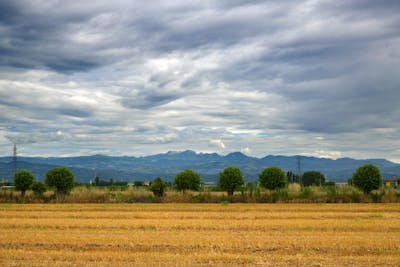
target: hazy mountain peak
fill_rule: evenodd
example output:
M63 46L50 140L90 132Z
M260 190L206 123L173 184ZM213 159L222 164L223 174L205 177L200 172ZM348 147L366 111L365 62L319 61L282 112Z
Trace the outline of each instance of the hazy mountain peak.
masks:
M213 153L197 153L191 149L184 151L171 151L161 154L139 157L119 157L100 155L62 158L18 157L18 168L31 170L39 180L43 180L48 169L53 166L68 166L74 173L77 181L87 181L93 178L95 169L100 178L104 180L113 179L130 181L153 179L158 176L167 180L172 181L177 172L187 169L193 169L199 172L204 180L211 181L216 181L221 170L228 166L234 165L240 168L248 181L257 181L259 173L264 167L277 166L286 171L298 171L298 156L279 156L269 155L262 158L250 157L240 152L233 152L223 156ZM361 160L346 158L336 160L302 156L300 162L301 172L313 170L323 172L330 180L341 181L347 181L358 167L367 163L372 163L379 167L384 178L391 178L400 174L400 165L383 159L375 159ZM0 178L12 180L12 157L2 157L0 161Z
M197 153L195 151L191 150L186 150L182 151L169 151L165 154L169 155L173 155L186 154L196 155Z

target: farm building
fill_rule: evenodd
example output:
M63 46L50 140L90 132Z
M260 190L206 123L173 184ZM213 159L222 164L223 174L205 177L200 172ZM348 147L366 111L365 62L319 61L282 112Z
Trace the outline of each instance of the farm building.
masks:
M394 188L398 188L400 184L400 177L395 177L393 178L384 180L384 182L383 182L385 187L389 188L390 187Z

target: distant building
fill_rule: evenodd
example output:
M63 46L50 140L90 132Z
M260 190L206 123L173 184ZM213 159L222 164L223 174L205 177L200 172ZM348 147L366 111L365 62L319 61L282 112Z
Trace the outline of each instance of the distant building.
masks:
M210 181L205 181L207 182L203 182L202 184L205 188L206 187L216 186L216 182Z
M150 181L143 181L143 186L150 186L152 182Z
M395 177L393 178L384 180L383 183L386 188L398 188L400 184L400 177Z

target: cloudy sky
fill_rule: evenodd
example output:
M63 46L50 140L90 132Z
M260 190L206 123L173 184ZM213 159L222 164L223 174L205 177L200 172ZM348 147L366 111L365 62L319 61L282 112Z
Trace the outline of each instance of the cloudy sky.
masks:
M216 1L197 0L191 1L115 1L1 0L0 5L0 156L12 155L12 141L17 143L20 156L62 156L98 154L139 156L169 151L190 149L200 152L216 152L223 155L236 150L258 157L270 154L291 155L298 154L325 157L386 158L400 163L400 0L306 1L244 1L238 0Z

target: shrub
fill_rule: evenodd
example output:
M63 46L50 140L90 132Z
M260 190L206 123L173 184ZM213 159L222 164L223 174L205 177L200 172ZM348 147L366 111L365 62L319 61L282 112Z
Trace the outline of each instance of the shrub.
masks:
M288 202L293 199L290 195L288 190L287 189L283 189L283 190L276 191L272 193L271 197L271 201L272 203L281 202Z
M33 192L36 197L40 197L43 196L44 192L46 192L46 185L44 183L38 182L34 182L32 186L32 188Z
M228 196L232 196L235 190L237 190L244 184L243 177L241 170L237 167L232 166L226 168L220 173L219 178L218 186L222 189L226 191L227 191Z
M278 167L268 167L270 168L265 168L259 176L259 181L261 185L262 186L267 189L272 190L283 188L286 186L287 182L287 178L283 170Z
M354 174L353 173L352 179L353 185L361 189L365 193L369 193L373 190L375 190L379 189L379 188L382 183L382 178L380 173L379 168L374 165L370 164L366 164L358 168Z
M190 169L188 169L181 172L177 173L174 179L174 186L178 191L182 191L191 190L198 191L200 188L201 177L198 173Z
M55 187L58 195L64 196L70 192L74 186L74 176L72 172L68 169L65 167L58 167L51 169L47 172L45 182L49 187Z
M386 192L385 193L383 197L382 195L381 202L384 203L392 203L399 202L400 200L400 192L394 189L388 189L384 191Z
M383 195L384 197L385 192L382 190L374 190L370 192L371 194L372 200L376 203L377 203L381 202Z
M24 197L25 195L26 190L30 189L34 181L34 177L32 173L30 171L26 170L20 170L14 174L14 181L15 189L21 191L21 196Z
M301 187L300 184L296 183L292 183L288 185L288 190L289 194L290 194L295 197L299 195L301 191Z
M307 199L311 199L311 198L313 194L313 188L311 187L304 187L301 189L300 198Z
M336 186L327 186L323 188L326 190L327 194L327 202L334 203L336 203L337 202L338 194Z
M166 187L167 189L167 185L161 178L157 177L152 183L149 188L149 190L153 192L153 193L156 197L160 197L164 196L165 192Z

